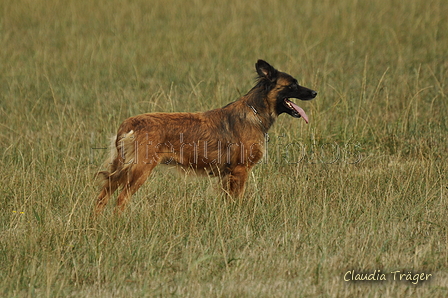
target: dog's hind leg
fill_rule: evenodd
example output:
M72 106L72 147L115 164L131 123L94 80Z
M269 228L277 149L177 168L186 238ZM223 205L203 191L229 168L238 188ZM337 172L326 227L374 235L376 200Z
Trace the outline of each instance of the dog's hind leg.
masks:
M130 175L129 180L125 184L122 190L117 199L117 205L115 211L121 213L125 208L131 197L145 182L155 166L158 164L156 162L151 164L135 164L130 171Z
M100 194L99 194L95 208L95 214L97 215L101 213L107 204L112 194L115 192L119 185L119 182L109 180L105 182L105 183Z

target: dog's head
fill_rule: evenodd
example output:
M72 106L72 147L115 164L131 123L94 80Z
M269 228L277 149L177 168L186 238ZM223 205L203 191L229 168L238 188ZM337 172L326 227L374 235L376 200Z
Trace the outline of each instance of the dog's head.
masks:
M299 85L296 79L290 75L279 71L263 60L258 60L256 64L256 70L259 76L259 84L263 86L264 90L268 93L267 99L271 101L269 105L273 105L274 112L278 115L285 113L297 118L303 117L307 124L309 119L303 109L290 100L292 98L303 100L310 100L316 97L317 93L318 92Z

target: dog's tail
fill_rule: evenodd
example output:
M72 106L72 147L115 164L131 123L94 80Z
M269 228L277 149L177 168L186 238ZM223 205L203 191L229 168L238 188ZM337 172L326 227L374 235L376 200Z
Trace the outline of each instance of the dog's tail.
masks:
M132 166L136 162L135 151L135 135L133 129L119 137L115 136L111 138L109 158L103 163L103 167L109 168L107 170L98 172L96 175L103 187L112 183L124 184L128 179L128 175Z

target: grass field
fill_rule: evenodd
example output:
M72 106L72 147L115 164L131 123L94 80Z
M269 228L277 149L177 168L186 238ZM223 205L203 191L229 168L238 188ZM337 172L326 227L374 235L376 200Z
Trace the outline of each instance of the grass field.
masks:
M285 1L125 0L71 1L5 0L0 2L0 265L0 297L10 297L448 297L448 115L448 2L443 0L375 1L343 0ZM269 155L251 174L244 200L234 203L221 196L213 179L186 179L159 168L136 195L123 216L115 216L110 205L101 219L93 220L90 215L98 189L92 177L109 153L104 149L123 119L143 112L168 111L200 111L220 107L246 93L254 85L254 63L260 58L298 78L301 84L320 92L315 100L301 104L310 117L310 124L282 114L270 132ZM384 273L387 281L352 281L358 273L373 274ZM414 279L419 273L432 274L427 281Z

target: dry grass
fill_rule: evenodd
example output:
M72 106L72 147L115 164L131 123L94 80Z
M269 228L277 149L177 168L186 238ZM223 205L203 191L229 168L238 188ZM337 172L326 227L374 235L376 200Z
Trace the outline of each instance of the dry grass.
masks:
M154 296L211 297L444 297L448 295L448 199L447 162L448 102L447 94L448 2L440 0L380 1L309 1L302 5L296 1L193 1L181 4L177 1L62 1L8 0L0 2L0 138L1 158L0 177L0 293L6 297L137 297ZM92 177L108 153L103 148L124 118L140 113L154 111L195 111L220 107L247 91L253 84L255 62L259 57L296 76L302 84L320 92L315 101L301 104L310 116L310 124L283 115L270 133L269 157L251 176L244 202L228 202L214 190L215 180L185 179L159 169L135 196L124 216L116 218L109 208L103 218L93 222L89 216L97 191ZM406 281L368 282L344 282L346 271L371 272L375 270L431 273L431 280L414 285Z

